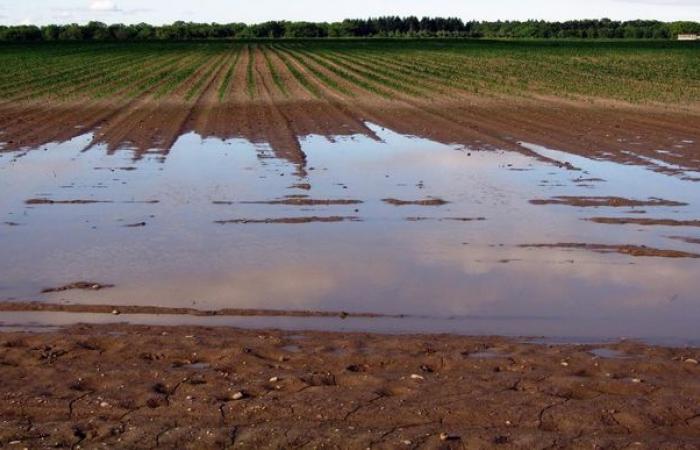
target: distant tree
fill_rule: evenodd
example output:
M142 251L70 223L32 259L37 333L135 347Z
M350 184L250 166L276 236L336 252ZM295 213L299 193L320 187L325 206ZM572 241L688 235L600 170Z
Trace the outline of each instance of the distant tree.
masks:
M82 27L77 24L71 24L62 28L59 34L58 39L64 41L81 41L86 37L83 31L83 27Z
M250 25L239 23L226 24L185 22L179 21L172 24L155 27L144 23L133 25L116 24L110 25L95 21L82 25L48 25L41 28L33 26L0 26L0 40L7 42L50 41L62 40L71 41L120 41L143 40L182 41L193 40L263 38L275 39L280 38L367 37L405 37L524 38L548 39L552 38L583 39L670 39L684 33L700 33L700 23L687 21L667 23L653 20L615 21L605 18L597 20L579 20L560 22L548 22L540 20L479 22L475 21L466 22L456 17L415 17L383 16L364 19L347 19L340 22L327 23L271 21Z
M284 37L291 38L311 38L328 37L327 24L320 24L308 22L288 22L284 24L285 30Z

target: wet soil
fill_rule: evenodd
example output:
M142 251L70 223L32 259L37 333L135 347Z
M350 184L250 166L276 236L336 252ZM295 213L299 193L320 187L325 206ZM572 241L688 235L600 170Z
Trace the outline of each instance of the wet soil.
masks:
M688 258L700 258L700 254L676 250L667 250L635 245L613 245L582 243L557 243L553 244L525 244L520 246L524 248L579 249L594 251L600 253L617 253L631 256L642 257Z
M608 196L602 197L574 196L558 196L548 199L534 199L529 202L536 205L564 205L578 207L628 207L651 206L687 206L687 203L680 202L662 199L658 199L638 200L619 197Z
M81 281L54 288L46 288L42 290L42 293L47 293L62 292L72 290L92 290L96 291L100 290L114 287L114 285L98 283L94 282L89 282Z
M308 98L300 92L289 97L270 95L271 86L261 82L255 98L237 95L220 102L215 100L216 83L212 84L195 103L175 98L159 101L146 97L128 102L119 101L82 103L54 102L7 104L0 106L3 149L9 151L40 147L51 142L61 142L98 129L90 146L105 144L111 153L125 147L132 149L137 159L155 150L166 156L179 136L192 131L204 137L232 138L241 137L253 142L270 143L277 157L298 165L300 175L305 174L306 156L300 146L300 136L317 135L328 136L375 135L365 124L369 121L403 134L423 137L446 144L459 144L481 149L498 148L533 154L519 142L529 142L586 156L631 164L648 165L661 172L682 174L686 171L700 171L700 130L697 112L631 105L606 105L597 103L565 101L561 99L533 99L469 96L461 95L453 100L442 99L418 100L385 99L358 93L348 98L325 92L321 98ZM245 55L237 66L236 76L245 78ZM678 151L659 153L658 148L673 148ZM687 174L686 180L697 178Z
M697 349L653 347L628 341L604 345L544 345L494 337L408 336L306 332L294 334L267 330L244 331L222 328L111 326L77 326L52 332L0 332L0 446L7 448L86 448L101 447L138 448L537 448L620 448L691 449L700 446L700 354ZM625 357L601 357L591 353L602 349Z
M392 315L368 313L297 310L288 309L284 310L249 309L226 308L215 310L206 310L191 308L183 308L141 305L69 304L63 304L40 302L22 302L2 301L0 305L0 311L7 312L60 312L105 314L116 313L122 315L146 314L155 315L181 315L204 316L236 316L251 317L255 316L278 317L329 317L352 318L401 318L405 315ZM87 289L98 290L114 286L109 285L81 283L68 284L67 289L55 290L53 292L70 289ZM70 286L86 286L79 288Z
M29 199L24 202L28 205L63 205L61 204L70 205L94 204L101 203L112 203L112 201L106 200L54 200L42 198L37 198L33 199Z
M306 217L288 217L276 218L254 219L242 219L220 220L214 222L218 224L298 224L321 223L327 223L351 221L361 221L360 217L348 216L308 216Z
M448 204L449 202L439 198L432 198L420 200L403 200L391 198L382 199L383 202L391 205L398 206L416 205L419 206L442 206Z
M294 197L277 200L261 201L244 201L239 203L246 204L256 204L279 205L304 206L319 206L342 205L351 205L364 203L360 200L346 199L313 199L307 198Z
M613 217L594 217L586 219L586 220L597 223L604 224L632 224L644 226L667 226L690 227L700 227L700 220L679 220L671 219L639 218Z
M693 237L687 236L669 236L670 239L676 240L692 244L700 244L700 238Z

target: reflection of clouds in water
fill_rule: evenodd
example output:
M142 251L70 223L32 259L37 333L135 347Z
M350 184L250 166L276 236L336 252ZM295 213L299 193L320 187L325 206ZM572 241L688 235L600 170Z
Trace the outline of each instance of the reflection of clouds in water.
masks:
M619 255L600 255L585 251L566 251L547 249L523 249L511 246L496 249L483 246L445 247L435 252L431 244L416 239L409 241L414 247L413 251L422 257L421 262L427 266L434 266L434 270L458 270L470 277L470 289L478 289L480 294L475 299L480 306L492 303L504 304L527 293L528 299L520 298L512 306L522 306L521 301L526 301L529 308L536 303L548 305L554 310L561 310L567 301L586 302L578 307L610 309L637 307L668 307L670 298L674 296L692 301L700 286L697 275L700 271L700 263L686 259L636 258ZM422 248L421 244L427 245L428 249ZM502 260L513 260L506 264Z
M0 161L13 186L6 198L18 205L35 192L51 192L55 198L159 199L158 205L121 204L42 207L29 210L26 227L17 227L5 241L0 260L5 294L35 298L40 289L82 280L117 284L116 288L95 292L66 292L41 298L45 300L192 307L204 309L243 308L398 313L435 316L476 315L495 317L544 317L634 319L645 318L674 334L674 322L655 318L698 314L699 268L697 261L603 255L590 252L517 248L518 244L568 242L644 244L665 248L685 245L678 241L658 243L664 234L653 226L644 231L580 221L588 212L576 208L533 206L527 200L566 193L592 195L569 181L579 175L514 153L489 151L467 153L422 139L404 137L386 131L380 133L385 144L363 137L341 139L335 145L320 137L310 137L303 143L309 157L311 191L302 192L316 198L355 198L365 201L362 205L305 208L235 203L241 200L263 200L301 193L287 187L300 180L290 176L294 167L278 160L259 159L252 145L243 141L204 140L193 134L182 136L163 164L151 159L134 163L125 155L105 156L102 148L80 153L73 142L61 152L33 152L11 169ZM213 220L311 215L353 215L356 206L364 222L341 224L219 226ZM419 199L432 195L452 202L442 207L392 206L381 202L381 198ZM595 186L596 195L627 193L627 177ZM484 222L406 221L404 217L487 217ZM119 166L133 163L137 170L121 173L91 170L96 166ZM658 183L669 181L666 190L683 181L656 174L647 190L656 191ZM620 166L610 162L598 167L613 178ZM82 186L68 191L56 187L73 180ZM148 226L130 230L122 225L146 220ZM533 169L526 172L508 171L508 164ZM63 168L55 179L46 175L53 166ZM232 205L212 205L217 200L233 201ZM108 188L94 189L95 184L104 181Z

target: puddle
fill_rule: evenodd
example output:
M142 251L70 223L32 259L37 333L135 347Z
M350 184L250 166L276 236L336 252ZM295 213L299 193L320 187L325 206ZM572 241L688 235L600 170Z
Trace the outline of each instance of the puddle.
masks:
M599 348L588 351L596 357L606 359L623 359L630 358L630 356L624 352L612 349L604 348Z
M201 363L199 363L187 364L183 366L182 367L186 369L197 370L204 370L209 368L211 364L199 362Z
M677 203L644 206L648 217L688 221L700 219L699 184L643 167L593 160L535 146L531 150L565 164L558 166L520 153L467 149L398 134L369 125L381 140L358 135L332 139L309 135L301 141L307 160L305 172L287 160L275 158L268 145L240 140L204 139L194 134L182 135L167 155L145 154L138 160L130 150L110 152L99 146L83 151L90 141L89 134L41 151L6 153L0 161L0 223L22 223L18 226L0 225L0 300L17 299L90 304L145 305L216 310L228 308L369 313L409 316L393 320L279 318L271 320L240 318L256 324L302 324L313 329L442 332L528 336L588 336L599 338L699 339L700 297L700 259L651 257L590 250L623 246L699 253L689 243L668 236L691 235L695 229L685 227L613 225L585 220L594 217L630 218L629 208L529 203L534 199L613 197L638 200L663 199ZM107 289L40 292L47 288L67 286L82 280L114 286ZM209 317L203 323L225 319ZM136 170L103 170L128 167Z
M511 354L503 353L495 349L485 349L487 350L471 353L469 353L468 356L469 358L478 359L498 359L509 358L512 356Z
M292 353L296 353L300 352L301 348L299 345L291 344L290 345L286 345L280 348L283 351Z

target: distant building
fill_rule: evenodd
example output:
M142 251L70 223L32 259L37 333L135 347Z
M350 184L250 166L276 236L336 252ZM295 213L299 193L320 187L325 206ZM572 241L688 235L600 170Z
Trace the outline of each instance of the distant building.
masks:
M700 40L700 35L696 34L679 34L678 36L678 40L681 41L695 41Z

